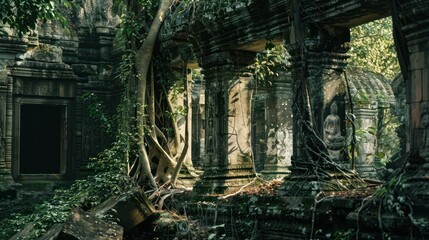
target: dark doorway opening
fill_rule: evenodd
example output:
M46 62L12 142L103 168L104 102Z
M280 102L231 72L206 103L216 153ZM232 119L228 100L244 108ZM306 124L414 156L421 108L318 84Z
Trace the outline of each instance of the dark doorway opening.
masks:
M59 174L61 170L61 164L62 112L62 106L23 104L21 107L20 130L20 174Z

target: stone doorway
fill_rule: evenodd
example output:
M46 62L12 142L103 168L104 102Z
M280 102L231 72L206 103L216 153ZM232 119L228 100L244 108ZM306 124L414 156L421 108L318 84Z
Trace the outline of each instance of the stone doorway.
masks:
M21 104L20 149L20 174L60 174L61 156L61 145L62 133L61 128L62 116L62 110L60 106L39 105L31 104Z
M66 177L68 160L68 125L67 120L69 105L68 101L64 100L57 100L27 99L21 98L16 101L15 111L14 156L14 174L15 178L24 180L27 179L60 179Z

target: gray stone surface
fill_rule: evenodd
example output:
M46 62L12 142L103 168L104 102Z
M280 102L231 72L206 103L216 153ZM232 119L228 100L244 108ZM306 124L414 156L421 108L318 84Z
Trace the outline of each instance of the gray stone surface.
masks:
M85 240L122 240L123 232L123 227L110 223L108 223L93 216L89 213L82 210L78 208L75 209L73 209L69 218L64 224L61 231L56 239Z

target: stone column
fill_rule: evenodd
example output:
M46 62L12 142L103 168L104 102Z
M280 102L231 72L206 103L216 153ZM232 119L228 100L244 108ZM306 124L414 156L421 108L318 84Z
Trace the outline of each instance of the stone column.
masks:
M343 188L336 183L344 175L339 171L340 164L348 161L345 152L345 108L344 99L346 91L343 73L348 56L347 52L349 48L350 34L349 29L345 28L310 24L302 25L302 22L296 21L290 29L289 38L286 42L286 47L291 55L292 73L292 81L293 141L293 152L291 174L287 177L281 193L293 195L313 195L320 191L335 191Z
M6 69L0 70L0 184L4 184L4 180L12 180L11 169L11 154L8 150L10 142L11 144L10 134L8 137L7 134L9 125L7 122L8 113L11 113L7 111L8 109L8 102L10 101L11 89L12 88L10 79L8 76L8 72Z
M268 95L266 101L266 125L267 129L266 140L266 159L262 173L265 179L271 179L282 178L291 172L288 169L291 164L291 159L293 150L292 147L292 111L291 107L292 103L291 74L287 72L281 72L278 77L272 79L272 86L268 87Z
M13 165L12 158L12 124L13 104L12 102L13 98L12 94L13 90L13 80L10 76L10 67L14 65L16 54L25 52L27 45L23 40L16 37L11 36L11 31L8 27L0 25L0 28L6 32L0 34L0 59L0 202L3 197L16 197L16 191L19 185L14 182L12 176Z
M246 67L252 63L254 58L254 54L242 51L236 51L232 52L225 52L215 53L204 57L202 64L206 83L205 102L206 133L205 135L206 157L204 160L204 174L201 179L197 183L194 188L198 193L226 193L237 190L244 185L252 180L255 175L253 165L250 136L251 136L251 90L249 84L251 78Z
M266 112L266 101L267 95L266 88L257 84L253 86L252 107L252 142L253 156L255 167L256 172L261 172L266 159Z
M356 146L358 153L355 160L355 166L356 170L362 178L375 179L377 178L377 171L375 162L376 146L376 137L374 134L366 133L364 137L361 140ZM370 131L371 128L376 129L378 121L377 117L378 115L378 109L376 104L370 108L362 108L354 109L354 114L356 117L356 129L361 129L365 131Z
M409 126L407 132L407 149L409 153L408 164L406 168L406 175L402 179L401 187L402 195L408 197L406 201L412 204L413 214L413 223L419 227L423 238L429 237L429 225L427 224L429 193L429 93L429 46L428 42L429 30L428 20L429 18L429 0L399 0L394 2L392 16L393 14L394 30L396 37L396 45L403 75L404 75L407 92L407 103L409 106Z
M204 138L204 130L205 132L204 123L204 115L203 117L204 111L204 82L200 77L194 80L192 88L192 121L193 125L192 130L192 160L193 164L196 169L200 169L203 165L202 166L202 161L204 154L205 150L204 149L205 145L203 145L205 141Z

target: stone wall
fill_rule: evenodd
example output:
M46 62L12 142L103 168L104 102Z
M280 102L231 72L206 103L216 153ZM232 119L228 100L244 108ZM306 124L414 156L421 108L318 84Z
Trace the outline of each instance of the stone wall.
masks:
M87 92L95 92L105 101L108 106L114 106L119 92L115 88L111 77L114 56L112 52L115 29L118 19L110 10L112 2L89 0L80 2L76 12L65 13L71 23L66 30L55 22L39 23L36 30L20 39L8 26L0 26L2 31L0 35L0 109L0 171L1 179L28 179L19 169L19 139L20 123L19 114L23 105L60 106L63 110L64 118L63 122L65 127L62 137L64 144L61 158L64 164L60 173L60 179L70 179L82 174L88 158L94 156L108 145L110 140L106 138L85 111L81 96ZM44 174L39 177L32 176L31 178L50 179L49 175ZM98 19L91 19L94 15Z

